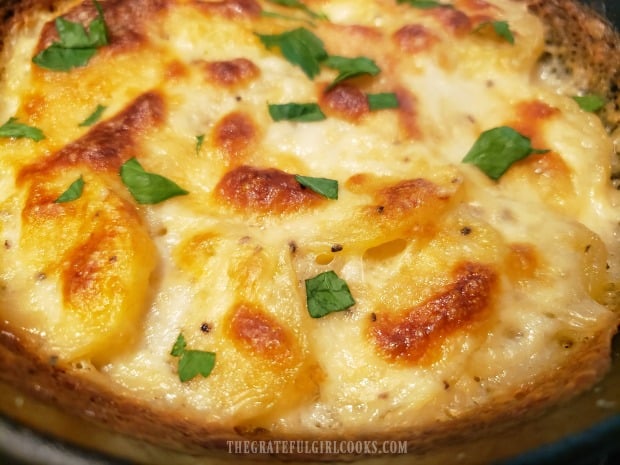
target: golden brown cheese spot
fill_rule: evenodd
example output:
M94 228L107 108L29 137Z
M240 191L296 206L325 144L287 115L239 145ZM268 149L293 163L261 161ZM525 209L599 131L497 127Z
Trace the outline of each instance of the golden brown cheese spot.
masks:
M366 187L370 185L374 181L374 176L367 173L356 173L347 179L344 184L347 189L354 193L358 194L362 194L366 192Z
M178 60L175 60L167 65L165 72L166 78L170 80L179 79L185 77L189 74L189 70L187 66L182 62Z
M207 263L211 258L215 256L220 240L220 236L212 232L203 232L189 238L181 243L175 251L175 263L181 268L193 272L197 277L208 271Z
M543 102L534 100L519 103L516 107L517 120L510 124L514 129L530 139L534 149L547 149L544 128L545 122L549 121L560 113L559 109L550 106ZM553 180L556 182L565 184L570 181L571 169L559 154L551 151L541 154L533 154L513 165L507 174L511 176L526 176L535 175L539 182L544 180L542 178Z
M386 312L375 312L376 320L370 323L369 329L371 338L380 354L390 360L413 363L421 361L428 356L429 350L440 345L443 340L451 334L481 318L491 307L493 294L497 279L496 273L491 267L483 264L466 262L457 266L453 272L454 282L421 304L406 310L404 314L396 315Z
M509 245L508 253L505 259L505 264L507 275L514 280L520 280L533 278L539 266L539 255L533 245L528 243L513 243Z
M108 0L100 3L103 10L104 19L107 27L109 43L105 48L112 49L125 49L134 45L138 45L145 42L147 25L153 21L153 17L165 8L168 2L164 0L137 0L130 2L123 0ZM68 21L77 22L87 28L91 21L97 17L98 13L92 1L86 0L70 10L62 17ZM44 27L39 41L38 50L44 49L59 39L54 20L50 21Z
M217 14L232 19L242 17L254 18L260 16L262 10L260 5L254 0L223 0L221 1L196 1L195 3L198 7L207 12Z
M344 183L344 187L352 193L372 197L367 203L351 211L346 220L332 226L329 233L347 236L346 250L351 251L355 249L363 254L369 248L392 241L404 239L408 241L424 241L430 239L437 231L436 225L443 214L459 201L463 192L461 180L455 178L455 172L451 169L442 172L436 172L437 177L432 180L419 178L397 181L365 173L359 173L348 178ZM343 239L339 239L334 243L338 243Z
M393 35L393 39L401 51L412 54L427 51L439 40L437 36L432 33L428 28L420 24L408 24L397 30Z
M325 92L321 93L320 102L321 109L328 115L337 117L348 120L353 122L358 120L370 111L368 101L366 95L358 88L350 85L340 84Z
M427 240L433 237L437 231L436 222L459 198L460 182L443 187L423 178L405 180L386 185L384 180L363 176L354 176L346 181L345 185L353 192L365 193L374 192L372 201L354 212L350 221L341 226L347 237L348 251L355 247L367 247L404 238L408 240Z
M136 136L147 130L162 124L165 117L165 106L163 98L158 93L150 92L139 97L123 111L111 119L94 126L85 136L70 144L57 153L56 163L72 165L81 162L85 163L95 170L117 170L123 162L136 155L135 148Z
M288 331L283 327L272 317L263 310L251 304L241 303L234 308L229 325L229 334L234 344L239 348L248 352L252 356L257 356L269 361L276 362L290 358L292 354L292 339Z
M516 163L513 168L517 171L524 168L533 173L539 177L542 176L546 178L558 180L564 179L569 181L572 171L560 155L554 152L547 152L543 154L534 154Z
M405 88L400 88L395 91L399 105L397 110L398 110L400 125L407 138L420 139L422 135L419 127L418 114L418 100L415 95Z
M29 94L24 97L23 112L28 116L30 120L37 121L47 110L47 103L44 95L40 92Z
M212 137L214 146L220 148L228 155L230 164L241 161L248 148L255 139L257 131L257 126L249 115L241 112L233 112L223 117L215 126Z
M550 106L543 102L535 100L531 101L521 102L515 108L517 117L517 121L512 124L513 128L522 134L530 138L535 148L543 148L545 142L543 136L543 124L559 113L558 109Z
M136 155L136 139L142 132L160 125L165 119L165 110L163 98L158 93L150 92L139 97L124 110L109 120L101 122L94 126L82 137L66 146L59 151L49 160L44 161L42 165L35 165L24 169L20 174L20 179L27 177L30 173L40 171L79 164L84 164L97 171L117 171L122 163Z
M252 81L260 75L260 70L251 60L244 58L238 58L233 60L206 62L200 62L204 69L209 82L224 87L235 87L245 85Z
M435 19L450 33L455 36L460 37L465 35L472 31L472 26L470 18L463 12L455 8L440 7L442 8L434 8L427 10L427 13Z
M261 169L249 166L240 166L228 172L220 181L215 189L215 195L219 197L230 206L235 209L250 213L276 214L291 213L302 208L308 208L317 204L322 201L323 197L309 189L304 188L296 181L295 176L274 168Z
M78 301L83 301L91 299L97 295L98 287L99 277L105 274L105 268L115 268L117 259L114 255L106 254L105 249L101 250L99 245L107 239L102 235L98 236L93 236L85 243L77 247L65 257L66 268L64 272L63 287L63 296L66 302L70 303Z
M525 186L530 186L531 191L539 195L544 202L561 212L574 214L574 210L579 204L575 199L576 194L573 184L573 172L560 155L554 152L549 152L542 154L534 154L514 164L506 174L500 180L501 185L510 190L512 185L518 188Z
M435 209L438 202L447 202L450 198L451 194L443 191L439 186L430 181L423 178L407 180L402 181L378 191L375 197L377 204L373 209L377 214L384 218L397 218L409 214L414 210L427 209Z
M37 177L30 190L25 202L24 208L22 214L22 218L29 223L35 224L64 216L73 216L76 210L76 205L73 203L54 203L61 192L56 193L49 190L48 186L44 182L37 182L41 178Z

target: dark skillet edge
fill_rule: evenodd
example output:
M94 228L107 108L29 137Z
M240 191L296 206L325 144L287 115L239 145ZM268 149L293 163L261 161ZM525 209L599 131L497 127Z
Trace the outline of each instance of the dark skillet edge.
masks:
M44 433L37 432L0 413L0 464L5 465L131 465L133 462L85 448ZM495 465L596 465L620 463L620 414L614 414L579 433L569 435L560 440L546 444L511 458L497 462ZM606 17L620 31L620 0L582 0ZM0 0L0 30L3 23L7 24L16 10L20 9L20 3L30 3L38 0ZM620 335L616 335L614 342L616 356L611 370L620 371ZM40 4L51 4L44 0Z
M513 457L495 463L494 465L608 465L620 463L620 413L615 413L584 430L567 436L557 441L548 443ZM612 349L612 371L620 374L620 333L614 337ZM612 389L619 387L612 385ZM605 383L604 378L600 384Z
M80 447L69 442L35 431L4 415L0 414L0 464L7 465L131 465L131 462L109 456L99 452Z

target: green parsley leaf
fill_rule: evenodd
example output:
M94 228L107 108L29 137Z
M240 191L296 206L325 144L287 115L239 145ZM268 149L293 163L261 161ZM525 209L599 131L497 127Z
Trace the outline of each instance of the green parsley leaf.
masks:
M287 104L278 104L268 105L269 114L274 121L278 122L279 121L286 120L296 122L312 122L324 120L326 117L317 103L289 103Z
M201 134L196 136L196 142L195 147L196 155L199 155L200 153L201 148L204 142L205 135L203 134Z
M120 175L123 182L137 202L141 204L155 204L175 196L184 195L189 193L170 180L160 175L152 173L146 172L136 159L132 158L123 164L120 169Z
M492 24L493 28L497 35L503 38L511 44L514 44L515 42L514 36L511 30L507 21L493 21Z
M321 195L329 199L338 199L338 181L326 178L310 177L295 175L295 179L303 186L308 188Z
M208 352L195 350L184 350L178 364L178 374L181 382L187 382L200 374L204 377L208 377L215 365L215 360L216 354L212 352Z
M374 76L380 72L380 69L373 60L363 57L350 58L338 56L329 56L324 63L326 66L339 71L338 75L330 85L329 88L334 86L341 81L362 75L367 74Z
M0 137L11 138L29 138L36 141L43 140L45 137L43 133L40 129L17 122L16 118L12 117L0 127Z
M170 353L173 357L180 357L178 364L178 374L181 382L185 382L190 380L200 374L204 377L208 377L214 367L216 354L212 352L193 350L186 350L186 342L182 332L178 336Z
M170 355L177 357L181 356L185 350L186 346L186 342L183 334L181 333L180 333L177 338L173 347L170 353Z
M589 94L581 96L573 96L573 99L577 102L581 109L588 112L595 112L599 110L605 106L606 100L602 96L594 94Z
M71 184L66 191L59 196L55 201L55 203L63 203L72 201L77 199L81 197L83 190L84 185L84 181L82 176L81 176Z
M397 0L397 4L407 4L413 7L420 9L430 9L440 7L453 7L449 4L444 4L439 2L435 0Z
M496 35L502 38L511 44L515 44L515 39L507 21L486 21L479 24L473 32L478 32L488 27L492 27L492 28Z
M468 163L475 165L491 178L495 180L499 179L504 172L514 163L534 153L545 153L549 151L532 148L530 139L522 135L510 127L502 126L483 132L474 144L462 161Z
M82 24L70 21L60 17L56 18L55 25L60 41L53 43L34 57L32 61L41 67L57 71L68 71L73 68L86 65L96 52L98 48L108 44L107 28L104 20L102 8L98 2L93 0L98 13L96 18L90 23L87 31Z
M334 271L327 271L305 281L307 306L310 316L314 318L319 318L325 316L330 313L345 310L355 304L355 302L345 281L338 277Z
M399 104L398 99L395 93L380 93L376 94L368 94L367 98L369 105L370 111L375 111L385 109L389 109L398 108Z
M282 6L284 6L302 10L311 17L317 19L326 20L328 19L326 15L322 13L317 13L313 11L303 3L297 0L268 0L268 2Z
M101 117L106 108L106 107L101 105L97 105L97 107L92 114L87 117L84 121L79 124L80 127L83 127L90 126L96 123Z
M92 48L76 49L69 49L53 44L33 58L33 62L41 67L56 71L68 71L75 67L85 66L92 57L96 53L96 49Z
M297 29L274 35L265 35L257 34L262 43L268 48L279 47L284 57L291 63L300 67L307 76L312 80L320 71L320 63L326 59L328 55L324 48L323 43L315 34L304 28L297 28Z

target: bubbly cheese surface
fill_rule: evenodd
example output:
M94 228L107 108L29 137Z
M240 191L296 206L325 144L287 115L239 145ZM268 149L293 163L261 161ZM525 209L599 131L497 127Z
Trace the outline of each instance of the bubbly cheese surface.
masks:
M368 432L447 422L483 405L505 401L568 361L589 340L616 327L618 315L604 304L620 279L618 261L620 212L618 194L609 183L612 144L598 118L536 79L537 60L543 49L543 27L520 1L455 0L452 7L421 9L391 0L307 0L304 5L327 19L265 0L101 0L110 39L86 65L67 72L47 70L32 63L32 57L58 39L53 19L59 15L87 25L98 15L93 2L67 2L24 32L16 27L0 83L2 123L11 117L43 131L46 139L0 137L0 320L35 341L44 355L79 371L96 373L124 395L197 421L219 422L223 429L260 428L279 434L339 435L347 431ZM320 37L329 56L371 58L380 69L379 74L354 77L331 87L338 71L323 65L312 79L275 47L266 47L260 38L304 27ZM463 159L482 132L500 126L512 127L544 151L517 161L497 182ZM149 172L166 177L188 192L152 205L137 203L119 176L120 167L133 157ZM318 319L308 315L305 281L330 270L346 282L356 304ZM216 353L211 374L181 383L172 346L182 333L189 349ZM273 121L269 104L317 103L327 118L310 122ZM294 175L337 180L338 199L328 199L299 183ZM393 92L398 107L371 111L366 95ZM85 183L81 197L64 204L55 201L80 176ZM492 23L507 22L514 44L494 32ZM106 108L93 126L79 125L100 105Z

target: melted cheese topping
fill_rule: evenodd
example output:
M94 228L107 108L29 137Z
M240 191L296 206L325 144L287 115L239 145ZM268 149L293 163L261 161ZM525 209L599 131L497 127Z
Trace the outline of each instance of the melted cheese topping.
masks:
M43 16L27 31L15 30L1 85L3 121L12 116L45 132L45 140L0 138L0 317L14 330L26 332L56 362L98 371L121 393L199 421L204 414L228 428L264 428L283 435L288 431L332 437L346 431L370 432L387 427L397 429L448 421L482 405L503 401L553 368L564 365L586 340L614 327L618 317L601 303L618 280L618 196L609 183L612 144L598 119L536 81L536 61L543 48L542 27L521 2L458 0L453 7L422 10L387 0L307 1L309 8L325 13L330 21L309 19L302 12L255 0L202 1L192 0L101 0L111 40L84 66L65 73L46 70L30 63L33 55L54 41L53 15ZM276 34L302 26L322 38L329 55L372 58L382 71L376 76L355 78L328 90L337 72L325 67L311 80L276 49L267 49L256 34ZM515 163L497 183L461 160L482 131L504 125L513 127L547 151ZM137 205L118 176L119 166L134 156L147 171L164 175L190 193L153 205ZM356 303L351 309L314 320L307 312L304 280L331 269L347 282ZM191 349L216 352L216 365L210 376L181 384L170 349L181 332ZM328 117L320 122L272 122L267 104L317 102ZM298 184L294 174L338 180L340 198L331 201ZM97 13L90 2L66 2L56 14L87 24ZM395 92L400 107L370 112L364 94ZM70 203L53 202L80 175L85 181L83 195ZM507 20L516 40L513 46L480 24ZM89 128L79 125L99 105L106 106L101 120ZM260 11L296 16L299 20L267 16Z

